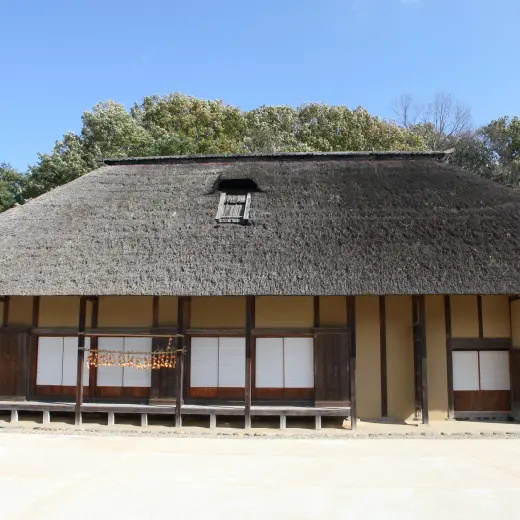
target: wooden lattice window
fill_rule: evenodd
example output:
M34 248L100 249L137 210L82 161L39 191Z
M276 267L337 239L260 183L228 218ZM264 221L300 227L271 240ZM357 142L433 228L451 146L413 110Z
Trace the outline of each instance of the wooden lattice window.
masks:
M236 223L243 224L248 222L249 218L249 212L251 200L251 193L229 193L223 192L221 195L217 213L216 220L221 223Z

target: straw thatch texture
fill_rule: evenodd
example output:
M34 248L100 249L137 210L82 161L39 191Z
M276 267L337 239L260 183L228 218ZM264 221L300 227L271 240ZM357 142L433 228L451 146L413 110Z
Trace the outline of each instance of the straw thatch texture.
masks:
M346 156L235 158L194 160L132 161L110 164L0 216L0 294L74 294L97 295L119 294L228 295L240 294L273 295L488 293L520 293L520 194L423 155L365 155ZM220 179L249 178L262 190L252 194L251 225L215 224L220 193L214 189Z

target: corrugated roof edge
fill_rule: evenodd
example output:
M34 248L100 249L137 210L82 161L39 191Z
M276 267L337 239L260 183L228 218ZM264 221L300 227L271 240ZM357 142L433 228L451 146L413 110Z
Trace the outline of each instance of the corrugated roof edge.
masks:
M141 164L178 163L210 162L214 161L223 162L233 162L238 160L250 162L271 160L275 161L286 160L342 160L346 159L379 160L404 159L443 159L448 155L453 152L453 149L443 151L388 151L380 152L376 151L356 152L292 152L261 154L226 154L171 156L137 157L105 158L101 159L106 165Z

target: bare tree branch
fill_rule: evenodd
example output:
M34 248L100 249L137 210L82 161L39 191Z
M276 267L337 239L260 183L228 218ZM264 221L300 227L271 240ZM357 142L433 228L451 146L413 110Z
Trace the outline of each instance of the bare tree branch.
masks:
M419 121L421 116L421 107L415 103L413 96L409 93L402 95L394 104L393 112L396 116L398 124L406 128L416 125Z

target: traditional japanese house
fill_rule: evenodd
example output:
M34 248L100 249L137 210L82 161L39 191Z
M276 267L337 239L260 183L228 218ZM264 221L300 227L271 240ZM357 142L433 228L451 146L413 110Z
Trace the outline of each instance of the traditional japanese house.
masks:
M447 164L444 153L326 153L110 159L99 169L0 216L0 409L9 410L41 409L48 420L50 410L75 410L78 423L87 411L132 412L176 414L177 425L185 413L209 414L214 426L216 414L242 414L248 427L254 415L278 414L283 428L286 415L315 415L318 428L323 414L365 419L428 420L478 416L519 417L520 403L520 194ZM121 353L171 352L173 344L176 366L138 369ZM93 362L95 350L126 362Z

